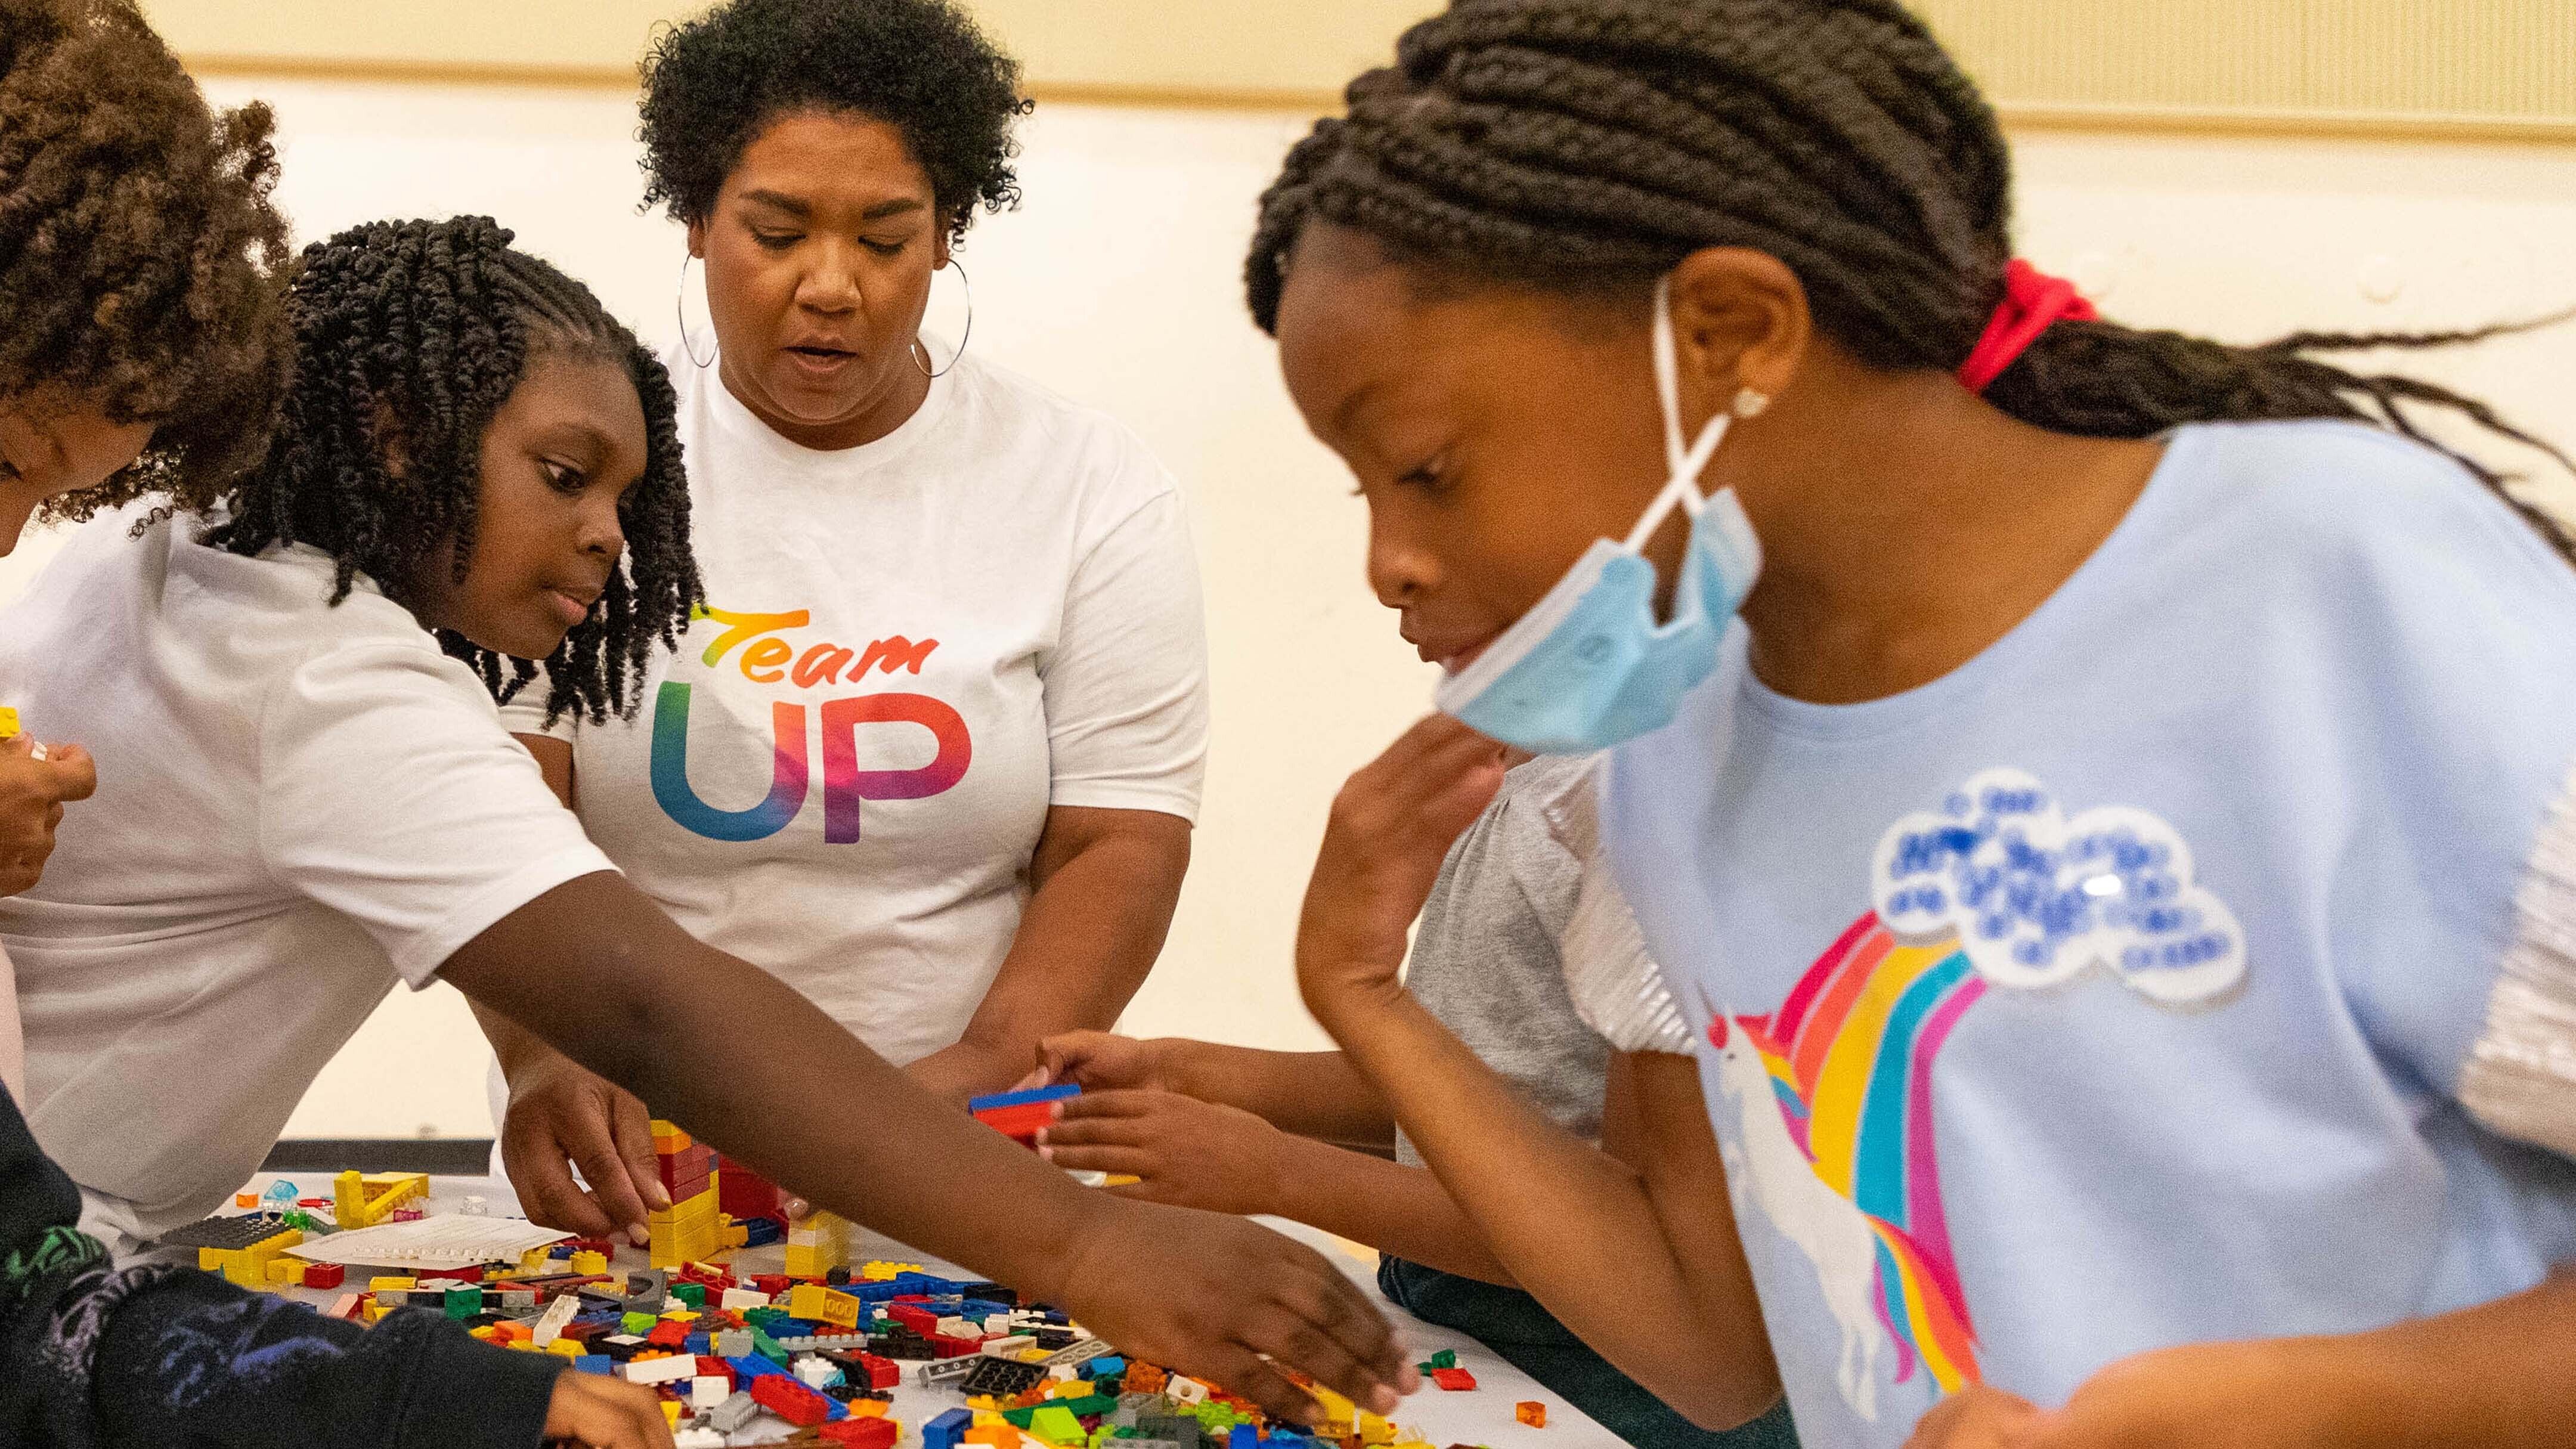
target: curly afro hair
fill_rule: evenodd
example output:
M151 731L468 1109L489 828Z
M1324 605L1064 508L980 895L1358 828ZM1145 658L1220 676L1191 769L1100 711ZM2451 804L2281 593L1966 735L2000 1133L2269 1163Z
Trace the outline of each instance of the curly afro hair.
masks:
M183 506L202 507L261 456L284 392L291 359L282 304L288 261L287 226L269 200L277 174L268 108L257 103L217 115L129 0L0 0L0 318L0 402L57 390L100 407L113 422L156 425L144 456L97 487L51 501L48 516L77 519L148 494L167 494Z
M963 239L978 209L1005 210L1019 201L1012 127L1032 106L1019 92L1019 64L996 46L952 0L727 0L703 16L661 32L642 65L641 139L645 145L646 207L659 203L685 224L703 221L748 144L779 117L803 111L851 112L883 121L898 130L929 178L952 243Z
M480 452L486 428L539 357L620 363L635 383L647 425L647 468L620 506L628 553L592 612L541 665L550 682L549 721L568 712L594 723L635 712L652 645L674 648L702 591L689 541L689 508L671 385L662 366L586 287L511 245L513 234L486 217L368 223L306 248L289 299L298 372L273 447L261 468L238 484L206 541L247 556L281 544L308 544L337 560L336 605L362 573L400 603L426 569L448 564L461 579L473 553L478 513ZM450 631L439 631L445 652L469 664L504 702L535 677L540 665L497 655ZM405 465L398 475L388 463L388 446L398 437Z

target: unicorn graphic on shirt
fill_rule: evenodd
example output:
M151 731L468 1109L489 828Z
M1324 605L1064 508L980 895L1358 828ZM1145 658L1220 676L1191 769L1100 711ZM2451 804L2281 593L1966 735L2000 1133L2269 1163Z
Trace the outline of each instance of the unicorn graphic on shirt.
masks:
M1875 1420L1878 1346L1893 1349L1895 1383L1909 1382L1919 1366L1944 1395L1981 1380L1978 1343L1942 1200L1935 1115L1934 1069L1957 1026L1989 989L2049 989L2101 970L2158 1006L2194 1006L2217 1000L2241 983L2246 963L2242 930L2222 900L2195 883L2193 857L2177 831L2154 814L2121 806L2066 817L2040 781L2018 770L1990 770L1973 777L1931 812L1906 815L1885 832L1873 857L1873 909L1851 925L1766 1016L1714 1016L1709 1029L1721 1087L1742 1129L1726 1154L1731 1183L1809 1260L1841 1336L1836 1385L1859 1418Z
M1740 1115L1740 1156L1730 1152L1729 1170L1776 1228L1809 1258L1842 1337L1836 1383L1856 1415L1875 1420L1878 1347L1884 1341L1894 1348L1896 1383L1908 1382L1920 1364L1944 1394L1979 1379L1975 1341L1942 1213L1931 1119L1930 1072L1949 1031L1986 987L1957 948L1901 946L1873 915L1865 917L1810 969L1776 1013L1713 1020L1721 1087Z

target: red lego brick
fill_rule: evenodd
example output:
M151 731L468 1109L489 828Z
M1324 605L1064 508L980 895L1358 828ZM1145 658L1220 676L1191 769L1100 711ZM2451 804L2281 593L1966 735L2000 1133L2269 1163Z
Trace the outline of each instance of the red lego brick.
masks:
M720 1160L719 1210L739 1221L755 1217L784 1218L781 1192L778 1186L727 1156Z
M888 1316L926 1338L935 1335L938 1320L936 1315L917 1306L897 1300L888 1304L886 1310Z
M1038 1102L989 1109L974 1114L978 1120L1024 1145L1032 1143L1036 1132L1052 1123L1055 1104L1051 1102Z
M855 1416L841 1421L823 1424L816 1432L824 1443L850 1449L893 1449L901 1432L896 1420L880 1417Z
M449 1280L467 1284L481 1283L484 1271L480 1265L466 1267L419 1270L413 1276L419 1281Z
M824 1423L829 1417L830 1401L795 1379L782 1374L763 1374L752 1381L749 1391L755 1402L798 1428L810 1428Z
M774 1299L788 1292L792 1281L786 1274L757 1274L751 1280L751 1286L757 1291Z
M1470 1391L1477 1387L1476 1381L1469 1371L1457 1368L1432 1369L1429 1376L1437 1386L1445 1391Z
M900 1382L902 1368L893 1361L874 1354L862 1352L856 1356L858 1363L864 1370L869 1388L873 1390L886 1390L896 1388Z
M647 1343L656 1348L676 1349L684 1346L689 1329L685 1322L674 1320L666 1320L656 1324L646 1337Z
M929 1333L927 1337L939 1358L945 1359L972 1355L980 1352L981 1340L963 1339Z
M345 1277L345 1266L338 1264L308 1264L305 1270L304 1286L311 1288L337 1288L343 1285Z
M697 1358L697 1375L701 1377L723 1376L732 1381L734 1376L729 1364L722 1358L699 1354Z

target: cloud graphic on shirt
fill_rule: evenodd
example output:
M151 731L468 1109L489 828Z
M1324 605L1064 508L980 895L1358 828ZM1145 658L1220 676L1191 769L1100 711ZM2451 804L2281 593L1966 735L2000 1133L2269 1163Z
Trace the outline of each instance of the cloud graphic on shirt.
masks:
M2192 854L2178 832L2153 813L2129 807L2096 808L2069 818L2042 781L2017 769L1993 769L1973 776L1934 811L1908 814L1884 833L1873 859L1872 892L1878 916L1895 934L1920 941L1956 936L1977 973L2002 988L2033 989L2062 983L2098 964L2150 999L2169 1006L2205 1002L2237 986L2247 968L2243 930L2224 900L2195 883Z

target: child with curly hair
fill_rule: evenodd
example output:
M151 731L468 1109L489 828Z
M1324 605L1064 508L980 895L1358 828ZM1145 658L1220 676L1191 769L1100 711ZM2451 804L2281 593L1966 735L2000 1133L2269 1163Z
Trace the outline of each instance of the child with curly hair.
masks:
M268 109L256 104L218 115L127 0L0 0L0 317L0 556L8 555L38 509L71 518L151 492L201 506L263 451L289 362L281 305L287 228L268 200L275 177ZM88 754L72 743L37 743L36 719L0 718L0 898L28 889L42 873L65 804L86 798L96 783ZM24 1092L19 1031L8 960L0 953L0 1084ZM15 704L15 680L0 673L0 709Z
M86 1224L138 1241L202 1214L252 1173L310 1080L394 985L448 980L473 1001L823 1205L1064 1306L1140 1353L1205 1373L1288 1416L1313 1410L1266 1354L1389 1409L1403 1368L1386 1326L1355 1287L1312 1252L1246 1223L1098 1196L934 1099L785 984L686 933L610 865L500 722L497 701L540 690L548 713L597 722L637 708L647 659L685 625L698 599L672 390L662 368L583 286L521 250L488 218L370 223L307 249L291 298L298 375L268 457L209 514L120 515L89 526L0 625L0 666L87 735L110 771L88 818L35 891L0 905L0 934L24 968L32 1126L84 1190ZM86 658L104 650L126 666L104 679Z

